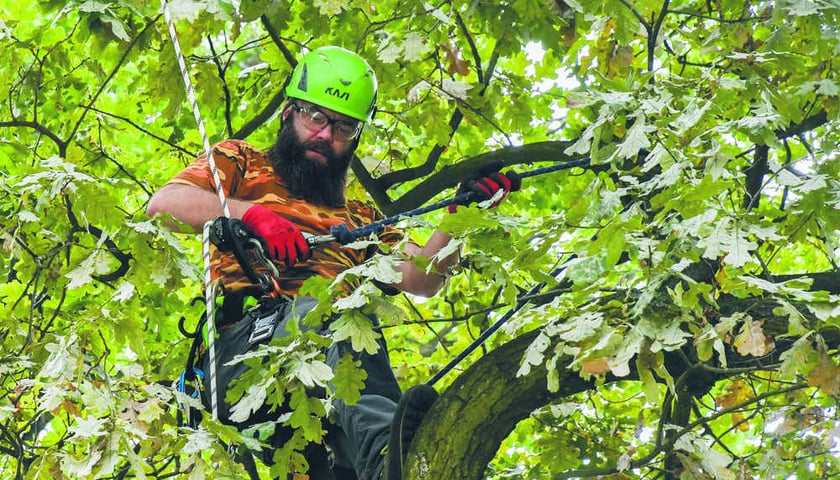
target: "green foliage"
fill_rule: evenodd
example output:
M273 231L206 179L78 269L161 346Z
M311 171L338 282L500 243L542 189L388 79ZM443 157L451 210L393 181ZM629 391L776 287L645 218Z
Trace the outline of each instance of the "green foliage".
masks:
M403 224L417 240L439 227L466 240L461 271L436 298L384 297L372 281L393 281L393 257L384 257L332 281L311 281L306 292L322 302L292 335L242 359L254 368L230 393L243 417L264 404L292 408L282 421L295 429L291 439L273 454L272 475L305 470L301 449L322 439L331 399L356 402L367 375L347 356L331 372L321 350L333 340L346 339L354 350L373 352L386 337L397 377L404 387L426 381L518 300L532 301L483 346L485 351L536 327L542 332L517 366L522 374L545 364L549 391L562 392L557 360L600 387L543 407L509 436L487 473L488 478L653 478L667 465L673 478L821 478L837 472L838 340L838 241L840 237L840 164L837 160L840 10L833 2L638 1L394 2L171 0L170 7L211 143L235 135L263 148L275 138L283 83L303 49L334 43L358 51L371 62L380 79L379 110L363 136L350 192L381 203L447 197L466 174L460 167L493 150L518 171L589 156L594 167L526 178L521 189L492 211L469 207ZM201 244L196 236L175 236L144 213L151 194L203 149L160 6L156 1L22 1L0 5L0 204L2 232L0 302L0 470L2 478L243 478L245 474L223 443L260 448L275 425L244 433L205 418L197 430L177 424L179 402L194 402L167 387L181 373L190 342L178 331L179 318L190 328L201 315ZM675 357L720 376L695 396L690 420L676 426L680 389L688 380ZM329 314L337 314L330 339L309 330ZM476 352L437 386L441 390L482 355ZM327 390L327 401L308 395L316 386ZM363 313L375 312L383 325L375 327ZM344 283L357 288L345 297Z

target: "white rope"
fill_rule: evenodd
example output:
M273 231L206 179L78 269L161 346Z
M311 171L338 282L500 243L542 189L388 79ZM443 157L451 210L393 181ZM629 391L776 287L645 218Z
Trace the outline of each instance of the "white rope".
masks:
M161 4L172 42L180 68L188 99L190 101L209 165L211 170L224 216L230 218L230 212L214 158L209 140L205 130L192 83L188 74L185 58L181 50L174 24L172 20L167 0L161 0ZM203 253L205 280L205 290L209 368L211 414L214 420L218 420L218 407L215 350L215 301L216 287L211 281L209 238L210 226L213 222L208 220L203 229Z
M209 375L210 391L211 415L214 420L218 420L218 406L216 369L215 332L215 297L217 285L213 283L211 279L210 258L210 247L209 234L212 221L209 221L204 224L203 231L203 251L205 282L205 290L207 338L207 343L209 366L209 371L206 373Z
M220 179L209 141L205 129L194 92L194 88L188 74L185 58L181 50L174 24L172 20L168 5L167 0L161 0L162 5L165 18L169 28L170 35L180 68L188 99L191 104L197 125L204 147L213 178L217 188L217 192L222 206L224 217L230 217L230 212Z

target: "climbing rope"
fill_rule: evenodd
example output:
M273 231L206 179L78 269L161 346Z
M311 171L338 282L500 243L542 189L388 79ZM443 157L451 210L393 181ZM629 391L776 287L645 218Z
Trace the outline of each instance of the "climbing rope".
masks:
M182 52L167 0L161 0L161 4L173 46L179 65L187 96L192 108L213 178L217 188L217 192L224 216L230 218L230 212L209 141L200 112L196 98L194 88L189 76L185 59ZM213 283L211 278L210 257L210 244L209 235L212 221L208 221L203 227L203 250L205 290L207 340L208 346L211 414L214 420L218 420L217 381L216 377L215 350L215 298L218 286ZM186 368L193 368L189 364Z

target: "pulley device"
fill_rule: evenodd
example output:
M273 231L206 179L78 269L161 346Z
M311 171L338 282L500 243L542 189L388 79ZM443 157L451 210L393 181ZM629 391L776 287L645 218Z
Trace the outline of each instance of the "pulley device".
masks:
M209 230L209 239L220 251L233 253L238 262L250 280L262 290L265 295L273 297L280 295L278 283L279 272L276 266L265 253L265 248L261 239L252 233L244 223L239 219L224 217L219 217L211 222ZM252 260L246 255L246 250L251 250L256 260L267 269L269 273L258 273L254 267Z

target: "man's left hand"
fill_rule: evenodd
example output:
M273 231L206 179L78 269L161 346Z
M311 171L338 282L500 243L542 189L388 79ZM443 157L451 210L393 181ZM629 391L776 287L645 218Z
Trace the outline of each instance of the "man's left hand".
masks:
M488 200L494 197L499 191L503 192L501 197L492 204L489 208L494 208L502 202L511 191L518 191L521 187L521 179L515 171L510 171L505 173L495 172L480 178L463 182L457 191L456 195L467 192L473 193L471 201L480 202ZM454 213L457 208L457 204L453 203L448 207L449 213Z

